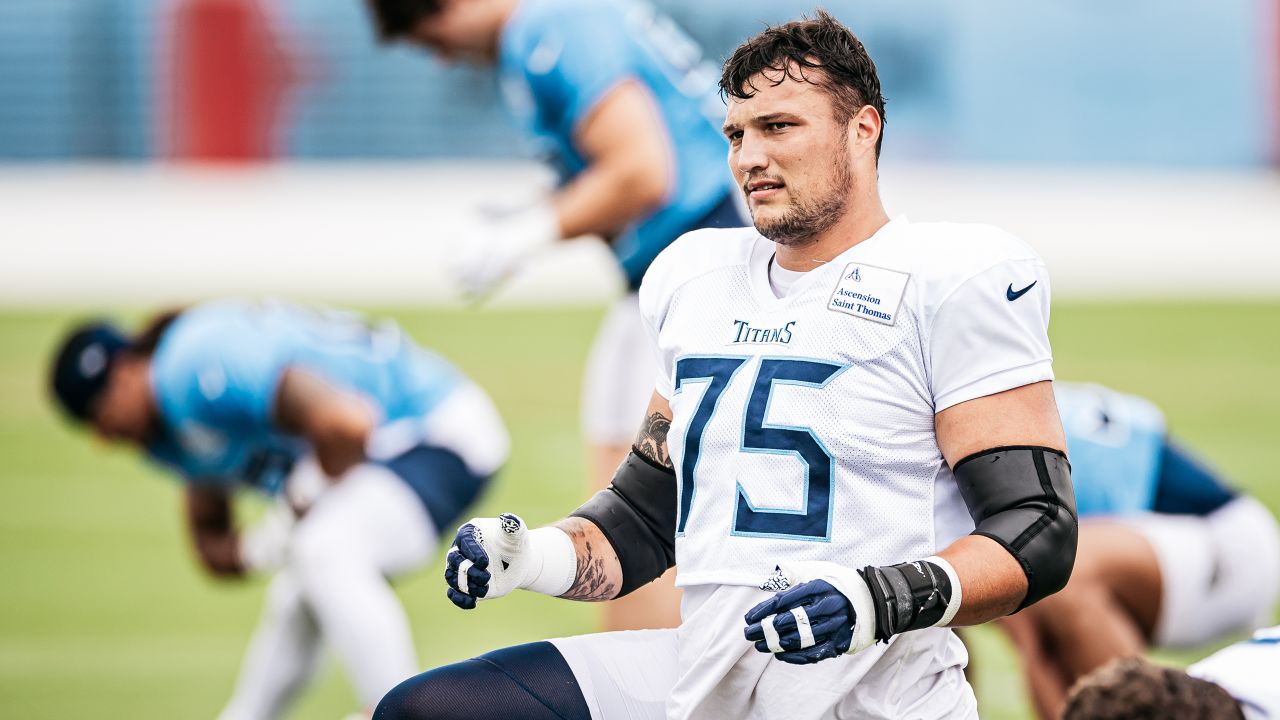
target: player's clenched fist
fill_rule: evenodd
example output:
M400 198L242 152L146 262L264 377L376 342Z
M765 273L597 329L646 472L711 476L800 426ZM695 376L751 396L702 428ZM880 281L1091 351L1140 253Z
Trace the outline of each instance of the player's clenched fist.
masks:
M571 587L576 575L576 553L572 542L564 532L553 527L528 531L522 519L512 513L505 513L496 518L474 518L459 528L447 557L444 575L448 586L447 595L454 604L463 609L474 609L477 600L502 597L518 587L552 595L561 595Z
M777 659L794 664L810 664L848 652L852 643L855 612L848 599L826 580L815 580L792 587L755 606L744 617L746 623L745 636L748 641L754 641L757 651L776 653Z
M799 561L780 568L759 587L778 593L750 610L744 617L746 639L755 643L756 650L774 653L779 660L794 664L814 663L846 653L857 653L902 632L949 626L962 602L962 591L949 562L939 556L931 556L923 560L887 566L867 566L862 571L826 561ZM806 582L795 582L803 578L812 578Z
M477 599L496 598L505 595L517 586L513 581L521 572L523 565L520 561L526 538L526 531L522 520L513 514L504 514L497 518L474 518L459 528L454 543L447 556L445 578L449 588L447 592L449 599L463 609L473 609Z

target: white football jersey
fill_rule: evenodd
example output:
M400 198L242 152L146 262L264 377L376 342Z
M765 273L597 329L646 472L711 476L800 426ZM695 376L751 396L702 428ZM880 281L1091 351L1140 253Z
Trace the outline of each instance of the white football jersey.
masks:
M1049 279L1043 261L1023 242L991 226L910 222L900 217L832 261L803 275L780 300L770 289L767 270L776 246L751 228L699 230L685 235L664 251L649 269L640 292L641 310L659 354L658 392L670 400L673 416L668 441L680 488L676 548L679 585L759 585L782 560L828 560L856 568L915 560L933 554L974 527L936 442L934 415L953 404L1052 378L1049 338Z
M1280 688L1276 682L1277 670L1280 666L1280 626L1257 630L1250 639L1227 647L1189 667L1187 671L1189 675L1218 684L1228 691L1240 704L1247 720L1257 720L1280 717Z

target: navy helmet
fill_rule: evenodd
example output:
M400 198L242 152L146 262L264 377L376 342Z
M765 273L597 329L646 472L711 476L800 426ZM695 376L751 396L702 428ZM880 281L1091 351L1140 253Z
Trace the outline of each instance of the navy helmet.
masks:
M72 416L82 421L87 421L94 403L105 388L112 363L121 351L129 347L130 341L118 328L106 322L96 321L79 326L65 339L57 353L53 368L52 381L53 392L61 406Z

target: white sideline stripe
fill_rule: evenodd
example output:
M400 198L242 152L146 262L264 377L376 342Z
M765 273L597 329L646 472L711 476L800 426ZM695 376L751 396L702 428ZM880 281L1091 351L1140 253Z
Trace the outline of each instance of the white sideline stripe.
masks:
M780 638L776 628L774 626L776 615L770 615L761 620L761 625L765 638L766 644L772 653L780 653L784 651L780 643Z
M550 175L529 164L423 162L379 164L280 163L236 170L160 165L0 166L0 197L6 200L0 252L0 305L62 305L87 302L112 304L180 302L228 294L276 295L334 303L397 303L463 305L441 260L475 208L497 197L527 195ZM1280 222L1280 185L1269 170L1118 169L895 164L884 171L881 183L888 211L917 221L989 222L1022 238L1042 256L1052 273L1054 298L1137 297L1192 299L1210 297L1277 297L1280 244L1271 241ZM621 293L619 272L602 242L568 243L530 263L494 299L495 304L522 307L563 303L601 304Z
M473 562L465 558L459 563L458 570L458 590L464 594L470 594L469 587L469 580L467 572L473 566Z
M812 631L811 623L806 611L803 606L799 606L791 610L791 614L795 617L797 624L797 630L801 639L800 649L806 649L814 646L816 641Z

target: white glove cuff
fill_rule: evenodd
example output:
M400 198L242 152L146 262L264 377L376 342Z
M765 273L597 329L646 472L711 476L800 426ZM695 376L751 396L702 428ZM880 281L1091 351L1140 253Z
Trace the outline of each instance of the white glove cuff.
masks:
M871 647L875 644L875 606L867 583L855 569L827 561L798 561L780 567L792 586L817 579L825 580L847 598L854 612L855 618L848 654L856 653Z
M848 654L856 653L871 647L876 644L875 631L876 621L875 606L870 590L866 582L856 570L848 569L848 575L843 574L838 578L831 578L827 580L847 597L855 613L855 624Z
M545 527L530 531L528 535L528 555L530 559L530 568L522 585L523 588L551 596L560 596L567 592L572 586L576 578L577 566L577 553L572 540L564 531L554 527Z
M932 627L946 627L952 622L962 603L962 588L957 574L953 566L946 560L938 556L931 556L924 559L925 562L933 563L944 571L948 577L951 589L951 595L945 614Z

